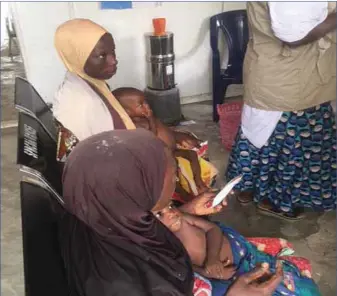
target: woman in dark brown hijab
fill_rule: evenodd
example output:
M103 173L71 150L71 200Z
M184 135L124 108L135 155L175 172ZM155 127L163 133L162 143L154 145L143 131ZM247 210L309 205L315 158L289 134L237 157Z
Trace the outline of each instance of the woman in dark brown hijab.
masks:
M148 131L140 129L131 131L123 130L105 132L91 137L79 143L69 156L65 167L63 185L65 205L67 212L62 219L60 236L63 254L72 295L88 296L192 296L193 282L193 275L191 262L182 244L149 210L160 210L168 205L175 188L175 161L164 144ZM228 291L228 296L259 295L271 295L280 280L280 275L272 277L270 281L260 286L252 284L258 278L267 274L268 270L260 268L238 279Z
M175 184L175 161L163 144L147 131L143 130L126 131L122 130L102 133L80 142L70 155L65 167L63 185L66 209L76 217L67 217L62 230L63 251L70 282L76 283L74 289L81 295L126 295L192 295L193 275L189 258L180 241L149 212L155 206L159 209L167 206L173 193Z

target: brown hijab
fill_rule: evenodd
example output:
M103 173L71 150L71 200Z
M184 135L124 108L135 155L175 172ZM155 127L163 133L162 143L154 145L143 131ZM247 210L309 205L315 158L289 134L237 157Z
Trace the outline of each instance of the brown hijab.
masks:
M91 137L79 143L69 156L65 167L63 179L63 190L66 209L72 214L64 217L61 237L63 244L63 252L69 279L77 293L82 296L139 295L191 295L193 283L191 265L188 255L179 240L149 212L160 198L163 185L166 167L166 157L163 144L148 131L140 129L131 131L123 130L105 132Z

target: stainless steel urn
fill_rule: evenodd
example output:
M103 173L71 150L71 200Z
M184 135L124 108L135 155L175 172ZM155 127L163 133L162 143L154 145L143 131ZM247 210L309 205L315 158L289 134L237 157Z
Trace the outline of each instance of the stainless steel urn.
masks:
M149 33L145 35L146 39L147 55L147 84L148 88L156 90L167 90L171 89L175 87L174 68L174 47L173 38L174 34L170 32L166 32L165 35L159 36Z

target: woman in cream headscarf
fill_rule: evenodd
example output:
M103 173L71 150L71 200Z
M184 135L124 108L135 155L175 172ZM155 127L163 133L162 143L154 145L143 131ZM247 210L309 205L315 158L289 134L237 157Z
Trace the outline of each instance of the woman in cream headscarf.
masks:
M230 156L226 176L229 180L238 175L243 175L243 181L236 187L238 200L241 204L256 203L260 213L290 221L295 221L305 217L304 207L317 211L336 210L336 190L337 183L336 174L336 123L331 104L336 104L336 3L324 1L318 2L261 2L247 2L247 12L250 36L245 57L243 74L244 86L244 104L240 128Z
M56 94L53 112L56 118L67 131L66 135L70 131L80 142L88 137L105 131L117 129L135 129L134 124L125 111L113 95L105 81L111 78L116 73L117 67L117 61L115 53L115 45L112 35L99 25L87 19L74 19L64 23L57 29L55 37L55 46L58 53L68 71L62 84ZM192 149L199 144L197 139L186 133L175 131L175 137L177 142Z
M117 62L115 51L114 41L111 35L102 27L88 20L82 19L74 19L63 24L58 28L55 37L55 46L64 64L68 71L62 84L56 95L54 109L54 115L61 124L75 135L79 141L83 140L92 135L105 131L116 129L135 129L134 124L119 103L114 97L105 81L110 78L116 73L117 67Z

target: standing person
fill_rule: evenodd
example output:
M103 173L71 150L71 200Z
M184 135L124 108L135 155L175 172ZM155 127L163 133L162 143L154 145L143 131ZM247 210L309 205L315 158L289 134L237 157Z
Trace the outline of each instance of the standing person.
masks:
M66 211L72 215L65 214L61 224L60 235L63 256L71 292L79 296L193 296L193 275L191 261L182 244L151 212L163 209L170 203L175 186L175 178L176 164L170 152L159 139L146 130L139 129L131 131L122 130L105 132L91 137L79 143L67 160L63 179L63 194ZM279 268L273 276L269 271L269 266L262 263L262 266L246 274L240 276L224 295L247 296L261 295L270 296L282 280L282 273ZM263 283L257 281L264 278Z
M336 125L331 103L336 104L336 2L247 2L247 8L250 36L244 63L244 103L241 126L231 153L226 175L228 180L243 173L243 182L236 187L237 199L243 204L255 201L260 212L288 220L297 220L303 218L303 207L309 207L315 210L331 210L336 208Z

